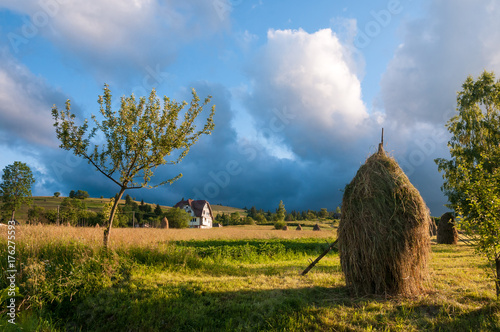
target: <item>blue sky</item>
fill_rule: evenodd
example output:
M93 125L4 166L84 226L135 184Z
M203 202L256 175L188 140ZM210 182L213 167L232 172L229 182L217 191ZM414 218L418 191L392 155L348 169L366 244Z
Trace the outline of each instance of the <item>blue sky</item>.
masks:
M440 190L442 180L433 159L447 156L447 134L444 125L454 112L457 92L468 75L477 76L484 70L500 71L500 5L494 0L414 1L407 0L361 1L270 1L263 0L123 1L116 0L79 2L68 0L0 1L0 169L18 160L28 163L37 177L33 195L49 195L58 190L65 196L72 190L84 189L94 196L111 197L119 189L85 162L58 148L50 113L53 104L63 108L65 99L71 99L73 111L82 119L98 112L97 98L105 82L109 84L117 105L122 95L147 95L153 87L161 94L180 100L189 100L191 87L202 97L212 94L216 110L216 128L211 136L202 137L180 165L160 167L154 175L157 183L182 171L185 176L173 184L152 190L143 189L129 192L131 196L153 203L172 205L182 198L206 199L215 204L275 209L281 199L288 210L334 208L341 204L342 190L379 143L381 127L385 128L385 147L400 163L414 185L418 188L434 215L443 214L446 201Z

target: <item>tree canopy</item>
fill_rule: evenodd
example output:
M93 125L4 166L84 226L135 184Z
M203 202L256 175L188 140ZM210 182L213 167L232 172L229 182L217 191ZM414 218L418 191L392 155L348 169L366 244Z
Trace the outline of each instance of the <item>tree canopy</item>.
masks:
M27 204L31 204L31 188L35 181L31 170L26 164L16 160L13 164L7 166L3 169L2 182L0 185L0 193L2 196L3 206L3 210L11 212L11 220L15 220L15 211L21 207L23 203Z
M109 87L105 85L103 94L98 98L100 117L92 116L94 127L90 129L86 119L81 126L75 123L76 115L72 114L70 100L67 101L65 110L59 110L54 105L52 112L57 136L61 143L60 147L85 159L101 173L119 187L104 235L104 245L107 246L109 236L117 206L125 190L143 188L153 188L167 183L171 183L180 178L182 173L151 186L150 182L156 167L167 164L177 164L183 159L202 134L210 134L214 127L213 118L216 106L212 106L211 111L202 129L196 130L195 120L210 101L210 95L202 104L194 89L192 91L192 99L181 123L178 118L188 102L179 103L165 96L162 103L153 88L148 98L142 96L137 100L134 95L121 98L121 105L118 111L112 109L112 96Z
M455 210L458 215L459 227L474 239L476 251L485 255L492 264L496 278L497 297L500 295L500 145L500 81L496 81L493 73L484 71L475 81L470 75L462 86L457 98L457 114L448 121L447 127L452 136L448 143L451 159L435 159L436 163L445 180L442 189L449 201L449 207Z

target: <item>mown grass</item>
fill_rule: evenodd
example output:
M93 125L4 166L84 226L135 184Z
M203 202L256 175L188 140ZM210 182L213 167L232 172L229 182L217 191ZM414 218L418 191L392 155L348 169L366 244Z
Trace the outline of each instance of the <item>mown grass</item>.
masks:
M492 282L484 271L485 261L477 256L466 245L450 246L433 244L428 291L424 295L414 298L351 297L345 287L337 253L329 253L305 278L298 275L335 237L335 230L316 232L279 231L266 227L230 227L212 230L186 230L175 232L160 230L122 230L114 232L113 250L107 252L101 249L102 230L65 227L22 226L17 229L17 254L20 273L18 277L22 304L15 328L5 322L5 307L3 307L0 329L39 331L302 331L500 331L500 307L497 303ZM1 257L7 256L2 238ZM1 290L6 287L6 279L0 281ZM2 259L0 266L4 272L6 260Z

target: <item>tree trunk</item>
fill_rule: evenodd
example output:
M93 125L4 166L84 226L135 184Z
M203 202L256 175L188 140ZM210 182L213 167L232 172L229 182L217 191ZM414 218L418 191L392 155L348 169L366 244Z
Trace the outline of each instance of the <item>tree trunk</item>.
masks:
M11 220L14 221L15 219L15 210L13 210L12 213Z
M110 233L112 227L112 223L120 200L123 194L126 189L126 187L122 187L116 198L110 213L110 216L108 221L108 225L104 231L103 244L106 249L108 248Z
M497 301L500 297L500 255L497 255L495 258L495 265L496 269L495 282L496 289Z

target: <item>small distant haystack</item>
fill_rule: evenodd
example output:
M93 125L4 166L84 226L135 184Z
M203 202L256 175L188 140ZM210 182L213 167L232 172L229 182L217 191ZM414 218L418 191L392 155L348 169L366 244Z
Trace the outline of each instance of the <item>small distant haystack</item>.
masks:
M319 225L317 224L315 224L314 228L313 226L313 231L320 231L321 230Z
M168 229L169 227L169 223L167 218L165 217L161 220L160 227L161 228L163 228Z
M452 213L448 212L442 215L438 225L437 232L437 244L458 244L458 234L457 230L455 226L455 222Z
M283 226L282 230L287 231L288 230L288 226L284 225L286 226Z
M95 226L95 228L100 228L100 225L97 223Z
M224 226L220 223L214 223L213 226L215 228L220 228L218 227L222 228Z
M429 232L431 237L437 235L437 228L435 220L432 217L430 220Z
M388 156L380 144L379 151L368 158L365 164L361 166L353 180L345 188L342 204L342 213L338 230L338 245L341 263L347 286L355 295L360 296L369 294L414 296L422 292L424 288L423 283L428 276L427 265L430 249L429 225L430 219L429 211L418 191L412 184L394 159Z
M299 224L296 229L296 230L301 231L302 229L301 225Z

